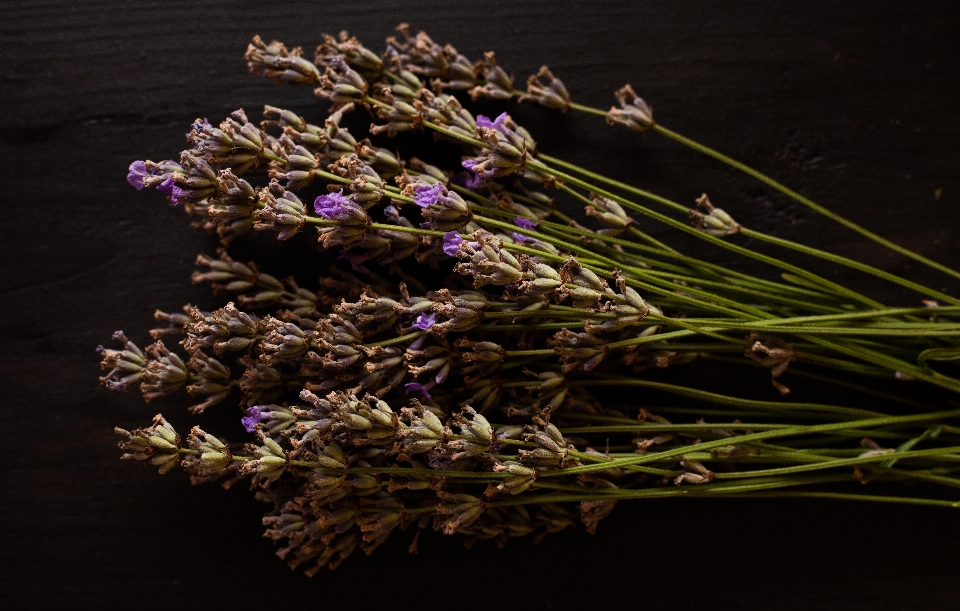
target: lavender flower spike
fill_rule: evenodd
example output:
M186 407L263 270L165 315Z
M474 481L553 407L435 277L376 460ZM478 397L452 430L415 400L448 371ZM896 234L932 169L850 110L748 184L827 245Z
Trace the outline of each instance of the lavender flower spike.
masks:
M246 412L248 416L241 419L241 423L242 423L247 432L253 432L257 424L268 417L269 413L269 406L252 406L247 409Z
M143 160L137 160L129 165L127 179L128 183L135 187L138 191L144 189L143 177L150 175Z
M438 203L444 186L440 183L436 183L432 185L428 185L418 186L415 191L415 195L414 200L417 205L423 208L427 208L431 205Z
M343 195L343 188L340 191L317 197L314 204L315 211L324 218L331 219L342 214L344 211L345 206L349 206L352 201Z
M436 323L436 313L424 314L420 313L411 328L425 331L430 329Z
M514 224L518 227L523 229L530 230L534 229L538 226L537 222L526 218L520 217L516 217L514 220Z

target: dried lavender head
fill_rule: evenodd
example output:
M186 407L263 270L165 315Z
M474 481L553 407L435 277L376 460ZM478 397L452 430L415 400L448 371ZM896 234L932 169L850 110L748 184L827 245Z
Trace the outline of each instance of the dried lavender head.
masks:
M320 78L320 87L316 88L314 92L317 97L331 100L334 109L340 109L345 107L349 104L363 104L368 90L368 85L364 77L349 66L342 56L334 56L326 61L326 71Z
M250 122L242 109L238 109L217 127L204 123L194 123L188 138L194 146L192 153L212 164L226 164L232 167L234 173L240 174L260 163L260 157L269 139L262 131Z
M198 475L211 475L221 473L232 464L232 454L228 447L220 440L199 428L198 426L194 426L187 438L187 443L190 448L200 453L199 460L197 466Z
M379 202L385 194L385 181L376 170L355 154L351 154L341 157L327 168L330 172L352 180L348 187L352 195L351 199L361 205L364 209L368 209ZM370 157L378 159L387 157L368 147L364 146L362 149L371 153Z
M195 350L187 364L188 370L195 376L195 380L187 389L188 395L192 397L206 397L202 403L189 407L192 414L202 413L208 407L218 403L224 399L230 394L232 386L230 369L218 361L199 350Z
M318 227L319 236L318 240L326 249L339 245L346 249L358 245L364 238L371 220L362 207L355 202L351 196L344 196L342 188L339 192L334 192L317 198L314 203L315 212L325 219L336 221L335 225Z
M609 199L593 194L592 193L591 198L592 205L585 207L585 213L589 216L596 218L606 227L597 232L604 235L616 236L621 234L627 227L631 223L635 223L634 219L628 216L619 204Z
M271 179L285 180L287 189L292 191L300 189L312 183L320 166L319 157L312 151L303 145L295 143L288 135L284 134L274 142L271 148L281 159L270 161L269 175Z
M531 75L527 81L527 93L520 97L521 102L529 100L535 101L544 107L565 112L569 107L571 100L568 92L562 81L554 76L547 66L542 66L537 74Z
M141 384L141 391L146 402L158 397L167 395L180 390L187 384L189 377L186 365L177 354L169 351L160 340L145 349L151 358L144 369Z
M589 333L575 333L565 328L553 336L555 352L559 355L562 365L562 372L565 374L577 369L588 371L593 369L603 361L607 353L606 342Z
M741 227L731 216L721 209L714 207L705 193L696 200L698 210L691 209L689 213L691 224L700 231L716 237L723 237L741 232Z
M341 31L338 39L328 34L323 34L324 42L316 48L315 61L317 65L327 65L337 57L341 57L352 68L368 78L376 78L383 72L383 62L377 54L363 46L356 37L352 37L345 31Z
M454 268L458 273L474 276L474 285L477 289L488 284L501 285L512 284L522 279L523 275L520 263L512 254L503 249L503 244L500 240L475 233L473 237L477 240L478 248L474 248L471 242L462 242L455 255L462 261Z
M231 301L223 308L214 312L210 316L206 316L195 308L191 311L192 324L186 326L187 338L181 343L190 352L203 348L212 348L217 355L221 354L225 351L236 351L245 350L253 344L257 335L259 323L258 317L239 311Z
M259 230L268 230L276 232L278 240L287 240L302 229L306 221L306 208L295 194L284 189L276 180L272 180L269 187L260 190L258 200L263 206L254 213L255 220L254 227Z
M606 119L609 124L620 124L636 131L646 131L652 128L654 124L652 108L648 106L646 102L635 93L629 83L614 94L622 108L611 107Z
M160 414L154 417L153 424L147 428L137 429L132 432L119 428L115 428L116 434L125 436L127 440L119 442L119 447L125 452L120 458L136 460L159 467L159 473L164 474L178 464L181 444L181 439L174 429Z
M273 79L277 83L302 84L319 82L320 72L314 64L301 57L302 50L299 46L289 51L284 44L278 41L273 41L269 44L265 44L259 36L255 36L247 48L245 56L250 72Z
M426 229L445 232L462 230L472 219L473 215L468 204L455 192L447 190L442 183L437 182L431 185L421 184L414 187L415 195L414 199L416 204L422 208L421 212L426 221L421 226Z
M501 68L497 64L494 51L485 52L481 68L484 84L473 87L468 91L473 101L482 98L489 98L499 100L508 100L512 98L514 93L513 79Z
M102 356L101 369L110 369L109 373L105 376L100 377L100 383L110 390L128 391L141 381L147 360L142 351L120 331L116 331L113 335L113 339L123 342L124 346L122 350L108 349L98 345L97 352Z

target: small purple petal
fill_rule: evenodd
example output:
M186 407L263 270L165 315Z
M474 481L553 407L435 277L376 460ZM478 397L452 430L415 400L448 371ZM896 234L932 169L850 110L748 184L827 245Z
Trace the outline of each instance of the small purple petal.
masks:
M520 217L516 217L514 220L514 224L519 227L523 229L532 230L538 226L537 222L526 218Z
M157 186L157 190L167 195L172 195L175 187L175 184L172 176L168 176L166 179Z
M145 161L139 160L132 162L128 169L127 182L138 190L144 189L143 178L149 174L145 165Z
M404 384L405 391L407 395L416 394L420 398L427 401L432 401L432 397L429 392L428 388L421 384L415 382Z
M462 167L468 170L473 171L474 167L479 163L474 159L466 159L461 162Z
M438 203L444 186L440 183L436 183L433 185L424 185L416 187L414 200L417 205L423 208L429 207L431 205Z
M431 313L424 315L423 313L419 314L415 322L411 328L417 329L425 331L430 329L436 322L436 313Z
M483 115L478 115L476 119L476 126L481 127L492 129L499 131L503 131L507 128L503 125L508 116L507 112L502 112L496 119L492 121L487 117Z
M349 204L351 200L343 195L342 188L340 191L317 197L314 203L314 207L316 212L325 218L331 219L343 213L344 206Z
M256 425L268 417L269 411L269 406L252 406L245 411L249 415L241 419L241 422L247 431L248 432L253 432Z
M535 241L534 239L516 232L512 232L512 236L515 241L521 243L534 243Z
M191 192L189 189L182 189L174 184L170 194L171 202L173 205L177 205L183 201L189 199Z
M464 241L456 231L451 231L444 234L443 241L443 252L450 256L455 256L459 249L460 244Z

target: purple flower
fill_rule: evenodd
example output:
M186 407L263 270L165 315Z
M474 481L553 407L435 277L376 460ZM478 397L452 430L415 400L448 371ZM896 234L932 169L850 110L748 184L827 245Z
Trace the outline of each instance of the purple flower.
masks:
M416 394L421 399L427 401L432 401L432 397L429 392L429 388L433 384L423 385L415 382L404 384L405 391L407 395Z
M172 176L169 176L164 180L157 186L157 190L169 196L172 196L173 191L176 187Z
M459 249L460 244L464 241L456 231L451 231L444 234L443 241L443 251L450 256L455 256Z
M351 200L343 195L343 189L338 192L317 197L314 204L315 211L325 218L331 219L344 213L344 208L350 205Z
M504 124L508 117L507 112L502 112L496 119L492 121L487 117L483 115L478 115L476 119L476 126L481 127L492 129L503 132L507 130Z
M187 189L183 189L178 186L174 185L172 188L170 195L172 205L177 205L183 201L188 200L192 192L191 190Z
M411 328L425 331L430 329L436 323L436 313L430 313L425 315L420 313Z
M424 185L416 187L414 200L417 205L423 208L426 208L433 204L436 204L440 200L443 189L443 185L439 182L432 185Z
M135 187L138 191L144 189L143 177L150 175L143 160L137 160L129 165L127 179L128 183Z
M455 256L459 249L460 244L465 241L460 236L458 232L454 231L445 232L443 239L443 251L450 256ZM468 245L475 249L480 247L479 242L467 242Z
M252 406L247 409L246 412L248 416L241 419L241 422L247 431L248 432L253 432L257 424L269 417L269 406Z
M534 239L516 232L512 232L512 236L515 241L519 243L534 243L535 241Z
M514 220L514 224L519 227L524 229L531 230L537 227L538 223L535 221L521 217L516 217Z

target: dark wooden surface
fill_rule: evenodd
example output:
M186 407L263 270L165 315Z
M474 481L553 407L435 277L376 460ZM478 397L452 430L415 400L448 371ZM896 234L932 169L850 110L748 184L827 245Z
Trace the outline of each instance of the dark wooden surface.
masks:
M216 307L217 299L187 282L195 252L212 253L216 244L153 194L134 192L123 179L131 159L172 157L183 147L182 134L197 115L217 120L239 106L252 112L269 103L320 116L309 91L278 88L246 73L241 54L253 33L312 48L322 33L349 29L374 49L403 20L474 58L490 48L518 80L547 62L579 102L606 107L614 89L629 81L655 108L660 122L744 160L864 225L942 262L960 266L960 102L959 4L946 2L619 2L349 3L241 2L60 1L0 2L0 583L0 606L6 609L131 608L477 608L582 609L604 607L754 609L960 609L960 514L946 510L822 502L752 501L652 501L621 505L595 536L567 531L538 545L514 540L505 551L483 543L469 551L442 535L422 537L419 555L407 556L408 534L396 535L370 558L360 556L311 580L288 570L259 533L262 509L245 490L189 486L182 473L163 477L118 458L112 426L140 426L161 409L184 430L193 422L178 399L143 405L135 395L109 394L98 386L95 347L119 328L144 345L154 307L171 310L187 302ZM704 190L745 224L852 255L958 294L958 283L905 264L744 177L655 136L635 136L572 113L559 117L531 107L515 111L544 149L689 203ZM906 297L857 276L835 273L894 303ZM235 439L240 431L234 413L201 419Z

